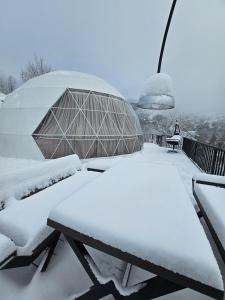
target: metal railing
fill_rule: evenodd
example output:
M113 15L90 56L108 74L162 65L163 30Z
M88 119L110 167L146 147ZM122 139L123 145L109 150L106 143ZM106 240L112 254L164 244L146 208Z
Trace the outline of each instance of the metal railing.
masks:
M162 135L150 134L145 132L144 131L143 136L144 143L154 143L160 145L158 146L162 146L165 147L167 143L166 144L166 140L167 136L166 135Z
M184 137L183 140L183 145L182 149L190 159L192 159L204 172L215 175L219 175L224 176L225 174L225 150L212 146L193 140Z

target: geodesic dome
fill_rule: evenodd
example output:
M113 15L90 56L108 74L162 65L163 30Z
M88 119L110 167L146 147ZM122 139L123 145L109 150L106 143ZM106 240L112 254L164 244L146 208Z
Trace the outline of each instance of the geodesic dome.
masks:
M142 133L138 119L132 107L117 90L103 80L95 76L90 75L77 72L56 71L31 79L7 97L0 112L0 155L16 157L21 157L37 159L40 158L56 158L75 153L81 158L108 156L131 153L140 150L143 144L142 139Z

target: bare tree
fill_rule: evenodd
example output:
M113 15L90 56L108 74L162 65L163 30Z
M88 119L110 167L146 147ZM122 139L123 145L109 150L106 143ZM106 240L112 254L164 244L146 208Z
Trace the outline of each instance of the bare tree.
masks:
M29 62L25 68L21 71L21 78L23 82L25 82L30 79L37 76L47 73L52 71L51 67L47 65L44 61L43 57L39 57L35 56L32 62Z
M15 91L16 85L17 87L17 82L15 78L14 77L10 75L7 80L7 83L8 93L11 93L14 89Z
M5 94L9 94L10 93L17 87L17 83L16 79L12 76L11 75L7 77L2 75L0 75L0 91Z

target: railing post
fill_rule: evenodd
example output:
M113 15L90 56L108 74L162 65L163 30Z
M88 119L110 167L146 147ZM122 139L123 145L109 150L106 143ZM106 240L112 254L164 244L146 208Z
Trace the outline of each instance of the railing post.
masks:
M211 172L209 173L214 174L215 174L216 159L217 157L217 149L214 149L213 160L212 159Z
M187 154L186 146L187 144L187 140L185 136L183 139L182 150Z
M194 149L193 161L195 161L197 150L198 143L196 140L195 144Z

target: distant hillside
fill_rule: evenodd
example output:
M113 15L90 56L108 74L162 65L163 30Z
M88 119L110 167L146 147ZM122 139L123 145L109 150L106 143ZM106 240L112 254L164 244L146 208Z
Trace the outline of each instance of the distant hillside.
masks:
M184 135L198 140L199 141L225 149L225 115L200 115L179 113L175 111L165 111L161 112L157 111L148 111L137 109L136 111L139 117L142 126L144 125L145 130L153 131L152 129L156 130L164 134L172 134L173 132L175 121L178 120L180 125L181 130ZM136 110L135 103L134 105Z

